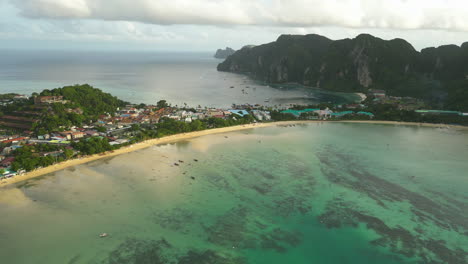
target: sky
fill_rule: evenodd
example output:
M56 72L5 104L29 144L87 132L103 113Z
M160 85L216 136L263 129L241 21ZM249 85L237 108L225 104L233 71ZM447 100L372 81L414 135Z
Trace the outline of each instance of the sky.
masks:
M332 39L352 38L364 32L385 39L402 38L407 40L418 50L426 47L450 44L460 45L468 40L468 1L464 0L0 0L0 49L75 49L98 50L148 50L171 51L211 51L227 46L238 49L245 45L256 45L274 41L282 34L319 34Z

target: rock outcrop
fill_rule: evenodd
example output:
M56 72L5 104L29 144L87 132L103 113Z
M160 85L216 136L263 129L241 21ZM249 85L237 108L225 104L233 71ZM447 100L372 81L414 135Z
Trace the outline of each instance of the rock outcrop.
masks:
M235 52L236 51L229 47L226 47L226 49L218 49L215 54L214 57L220 59L225 59L231 55L235 53Z

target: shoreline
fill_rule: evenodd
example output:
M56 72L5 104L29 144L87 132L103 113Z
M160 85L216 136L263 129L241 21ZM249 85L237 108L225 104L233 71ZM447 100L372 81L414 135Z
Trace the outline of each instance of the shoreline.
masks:
M407 122L387 121L359 120L326 121L316 120L299 120L295 121L283 121L264 123L257 123L220 128L208 129L204 130L178 134L155 139L151 139L131 145L115 150L80 158L72 159L46 167L34 170L21 175L17 175L11 178L0 180L0 188L17 183L48 174L63 170L67 168L88 163L94 161L101 159L115 156L132 152L161 144L173 143L178 141L209 135L233 132L256 128L262 128L276 126L283 126L299 124L326 123L326 122L335 123L351 123L374 124L396 125L426 127L464 129L468 130L467 126L426 123Z

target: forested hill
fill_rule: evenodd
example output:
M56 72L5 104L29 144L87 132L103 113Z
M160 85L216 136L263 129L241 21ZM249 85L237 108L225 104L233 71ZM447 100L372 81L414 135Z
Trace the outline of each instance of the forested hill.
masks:
M50 90L45 90L40 93L41 96L63 96L64 100L68 100L72 103L75 104L83 110L85 115L90 116L94 116L99 115L105 113L114 113L118 107L125 106L128 102L123 101L114 96L99 89L91 86L87 84L82 85L66 86L62 88L58 88Z
M334 40L318 35L282 35L274 42L258 46L249 46L238 51L218 65L218 70L250 74L255 78L272 83L295 82L310 86L323 88L328 90L365 92L369 89L385 89L389 95L404 96L411 96L425 99L438 106L455 110L468 110L468 42L461 46L451 45L424 49L420 52L416 51L408 42L402 39L384 40L366 34L362 34L353 39Z

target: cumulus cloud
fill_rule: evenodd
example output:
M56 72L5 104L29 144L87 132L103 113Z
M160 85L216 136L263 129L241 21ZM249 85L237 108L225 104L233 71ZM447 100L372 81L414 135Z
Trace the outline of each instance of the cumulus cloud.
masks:
M62 19L89 19L119 21L135 21L152 24L232 25L296 26L333 26L353 28L427 29L436 29L458 31L468 31L468 2L464 0L316 0L168 0L10 0L20 11L20 15L31 18Z

